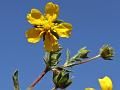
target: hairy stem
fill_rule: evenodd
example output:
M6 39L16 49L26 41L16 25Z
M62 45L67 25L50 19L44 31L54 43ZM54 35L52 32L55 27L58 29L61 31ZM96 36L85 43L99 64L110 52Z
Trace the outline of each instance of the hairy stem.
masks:
M40 82L40 81L49 70L47 67L45 69L40 75L30 86L30 88L36 87L35 86L36 84Z
M86 63L98 58L100 58L100 55L97 55L93 57L82 61L80 62L69 65L62 66L64 67L64 68L73 66Z

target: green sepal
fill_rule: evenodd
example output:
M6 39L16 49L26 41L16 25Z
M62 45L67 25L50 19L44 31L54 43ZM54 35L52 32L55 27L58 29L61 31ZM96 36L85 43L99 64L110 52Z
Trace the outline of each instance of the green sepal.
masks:
M113 55L114 57L114 52L113 48L109 45L106 44L105 46L104 44L102 48L100 48L100 56L105 60L112 60Z
M64 22L63 20L58 20L58 19L53 22L59 24L60 24Z
M51 67L54 66L55 66L59 63L60 55L61 57L61 52L59 51L55 51L57 52L50 52L50 56L49 59L50 63L49 61Z
M88 58L87 54L90 52L90 51L85 48L87 47L84 47L80 49L76 55L75 54L73 58L72 56L72 59L76 59L77 60L81 58L84 59L84 58Z
M59 35L55 32L53 30L49 31L58 39L59 39Z
M53 78L54 85L55 84L58 88L58 81L59 81L61 77L61 73L60 73L56 75L54 73Z
M56 68L54 72L53 70L53 81L56 87L59 88L64 89L70 85L72 81L70 80L69 75L69 71L64 69L58 69Z
M85 48L87 47L85 47L81 49L80 49L79 53L80 51L80 56L78 57L85 59L83 58L88 58L88 56L87 56L90 51Z
M44 63L45 61L46 66L51 68L56 66L56 64L57 66L60 60L61 52L61 48L57 51L46 53L46 54L44 58Z
M72 80L69 79L65 84L65 87L63 88L67 88L71 83L72 85Z
M65 82L66 84L69 78L69 73L64 74L66 73L62 73L62 77L61 78L58 82L59 89L60 88L65 88L66 87L65 84Z

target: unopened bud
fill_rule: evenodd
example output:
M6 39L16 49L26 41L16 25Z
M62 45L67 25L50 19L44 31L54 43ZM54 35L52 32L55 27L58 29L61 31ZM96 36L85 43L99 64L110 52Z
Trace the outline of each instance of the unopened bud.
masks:
M107 60L111 60L114 55L114 53L113 48L108 45L104 45L100 50L100 54L103 59Z

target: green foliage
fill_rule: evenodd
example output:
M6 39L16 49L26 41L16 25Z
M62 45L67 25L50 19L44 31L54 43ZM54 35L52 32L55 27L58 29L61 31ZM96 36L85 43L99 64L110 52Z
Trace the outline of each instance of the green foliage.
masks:
M54 52L46 53L44 60L46 64L47 67L53 68L59 63L61 54L61 49L59 49L59 50Z
M85 48L87 47L85 47L81 48L79 51L78 49L78 53L73 56L72 59L77 59L77 60L81 58L83 59L89 57L87 55L90 51Z
M70 55L70 51L68 49L66 53L67 58L65 63L64 66L65 67L70 67L74 65L76 63L81 62L82 59L87 58L89 57L87 56L90 51L88 50L84 47L85 48L81 48L71 59Z
M60 61L61 53L62 48L61 50L61 48L57 51L46 53L44 60L45 62L47 71L52 71L53 73L53 82L55 86L52 90L57 90L57 88L64 89L68 87L72 82L71 78L70 77L71 68L67 68L70 67L72 67L76 65L82 64L88 62L92 60L94 60L101 57L102 58L106 60L111 60L111 57L115 56L114 55L113 48L108 45L104 45L101 49L100 47L100 51L99 54L91 58L88 57L88 54L90 51L84 47L79 50L78 51L73 57L71 57L69 49L67 49L66 54L66 59L65 63L61 66L58 65ZM18 75L18 71L17 69L13 75L14 89L15 90L20 90L19 86ZM32 90L33 88L33 86L29 86L27 90Z
M12 78L13 78L14 86L14 90L20 90L19 86L18 75L18 70L16 70L13 75Z
M55 85L55 87L63 89L68 87L72 82L73 81L69 78L69 74L71 74L66 70L61 68L60 70L60 68L56 68L53 72L53 81Z

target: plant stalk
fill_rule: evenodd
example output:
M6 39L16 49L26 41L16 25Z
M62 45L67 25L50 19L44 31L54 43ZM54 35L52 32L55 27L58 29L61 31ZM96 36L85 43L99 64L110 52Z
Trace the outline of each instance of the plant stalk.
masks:
M30 86L30 88L36 87L35 86L36 84L40 82L40 81L45 75L49 70L47 67L45 69L40 75Z
M86 63L92 61L92 60L102 57L99 55L97 55L93 57L82 61L80 62L69 65L63 66L64 68L73 66Z

